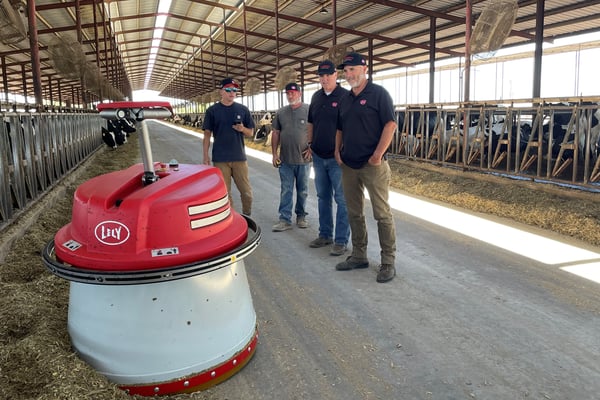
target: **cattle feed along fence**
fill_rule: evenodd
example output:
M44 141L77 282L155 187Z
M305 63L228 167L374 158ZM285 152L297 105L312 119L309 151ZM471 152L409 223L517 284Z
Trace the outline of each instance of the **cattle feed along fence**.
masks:
M104 122L97 113L29 113L1 112L3 122L0 128L0 231L7 226L18 216L103 144L101 130Z

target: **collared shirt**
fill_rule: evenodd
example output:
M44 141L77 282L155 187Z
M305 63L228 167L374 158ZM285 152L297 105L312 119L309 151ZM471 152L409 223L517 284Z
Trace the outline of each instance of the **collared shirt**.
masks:
M386 89L369 81L363 90L356 97L351 90L348 97L341 104L338 119L337 128L342 131L342 144L340 152L342 161L351 168L358 169L364 166L376 149L382 134L384 126L390 121L395 121L393 101Z
M235 102L230 106L226 106L218 101L207 109L203 125L203 129L211 131L213 136L212 153L212 162L223 162L246 161L244 134L232 129L236 121L241 121L245 127L254 129L255 125L250 112L247 107L239 103Z
M348 90L338 85L335 88L328 96L321 87L312 97L309 109L308 120L313 126L313 131L311 148L314 154L322 158L328 159L334 157L336 131L339 108L342 99L348 96Z

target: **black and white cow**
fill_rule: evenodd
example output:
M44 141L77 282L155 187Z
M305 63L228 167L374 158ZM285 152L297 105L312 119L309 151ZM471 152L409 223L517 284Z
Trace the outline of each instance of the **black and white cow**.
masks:
M108 120L106 128L102 127L102 138L105 143L110 147L114 149L123 144L127 143L127 139L130 135L132 133L136 131L135 124L131 121L127 119L123 119L121 120Z

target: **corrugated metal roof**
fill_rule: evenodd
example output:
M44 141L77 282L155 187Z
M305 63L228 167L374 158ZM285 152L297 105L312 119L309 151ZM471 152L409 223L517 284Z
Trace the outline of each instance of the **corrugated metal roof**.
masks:
M242 81L254 76L264 81L272 89L279 68L288 67L295 69L304 83L316 81L315 68L329 49L338 56L350 48L373 57L371 62L374 72L430 61L430 32L435 31L435 59L441 59L461 55L465 52L466 10L464 1L450 0L416 0L412 1L374 0L173 0L167 14L158 15L159 0L79 0L80 38L75 1L36 0L36 17L44 97L57 97L57 85L77 92L84 84L97 100L100 91L103 97L117 96L144 88L151 53L156 52L156 61L146 89L159 91L166 96L188 99L197 98L213 90L223 76L232 76ZM600 0L545 0L543 35L546 40L600 30ZM33 75L29 39L14 43L0 43L0 51L9 92L33 95ZM536 32L537 0L519 0L516 22L503 46L533 43ZM86 66L93 65L103 78L91 79L82 72L82 77L64 72L64 68L48 48L58 41L81 48L85 54ZM471 0L473 24L490 3L508 0ZM152 51L155 22L162 17L167 17L159 46ZM24 0L0 0L4 8L11 2L25 6ZM105 89L106 84L112 86L116 91Z

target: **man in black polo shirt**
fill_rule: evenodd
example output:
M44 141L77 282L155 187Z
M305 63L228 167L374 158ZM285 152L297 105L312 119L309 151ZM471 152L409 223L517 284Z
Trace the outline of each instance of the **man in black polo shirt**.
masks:
M346 252L350 233L346 204L341 183L341 169L334 157L336 131L339 106L343 98L348 97L348 91L337 83L337 72L335 64L329 60L324 60L318 65L317 72L322 88L313 94L308 112L308 137L309 147L307 151L312 156L314 173L315 177L314 181L318 199L319 225L319 236L308 245L313 248L317 248L333 244L331 248L330 255L339 256ZM334 210L333 205L334 200L338 209Z
M386 153L393 137L396 126L393 103L390 95L384 88L367 80L367 68L365 59L359 54L354 52L346 55L342 64L336 68L344 70L345 79L351 87L349 97L341 103L336 138L335 156L342 169L342 181L348 212L351 229L352 253L346 260L336 265L336 269L342 271L368 267L367 248L368 239L364 212L364 188L368 191L377 225L381 250L381 262L376 282L388 282L396 276L395 265L396 242L394 220L388 201L391 171L386 158Z

